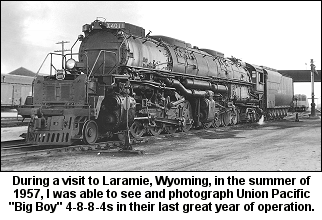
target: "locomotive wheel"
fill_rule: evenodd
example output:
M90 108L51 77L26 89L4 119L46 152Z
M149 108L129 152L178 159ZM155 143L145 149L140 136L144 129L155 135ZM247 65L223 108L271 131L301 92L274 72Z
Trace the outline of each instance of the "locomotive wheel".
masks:
M269 120L273 120L273 113L270 109L268 113L268 118Z
M232 125L236 125L238 122L238 117L237 113L238 115L237 110L236 112L231 114L231 123Z
M276 111L277 119L279 120L281 117L280 110L278 108Z
M224 114L226 114L227 124L225 125L230 126L232 125L232 119L233 115L232 117L232 112L229 111Z
M279 120L280 118L280 113L279 109L276 109L276 119Z
M192 123L188 124L186 121L183 127L182 126L182 131L185 132L189 131L192 127Z
M163 130L162 126L158 124L156 125L158 126L150 126L148 127L148 131L151 135L155 136L159 136Z
M174 134L176 132L177 128L175 126L171 125L166 125L165 128L165 132L168 134Z
M249 120L250 118L249 122L252 123L256 122L256 115L254 114L249 114Z
M256 122L259 122L262 116L261 114L257 113L256 114Z
M210 122L206 122L202 123L202 128L204 129L208 129L215 123L212 121Z
M284 112L283 109L280 109L280 119L282 119L286 116L284 116Z
M86 122L85 123L83 127L83 140L85 144L94 144L96 141L98 137L98 127L95 121L91 120Z
M272 111L272 119L275 120L276 120L276 112L274 108Z
M215 128L215 123L216 117L211 123L210 129L211 128Z
M216 128L220 127L221 123L221 117L219 114L216 119L215 117L214 123L213 121L213 126Z
M182 131L185 132L189 131L192 127L192 110L190 103L187 101L186 100L183 104L183 110L182 117L183 117L185 121L183 127L182 126Z
M286 113L285 109L282 109L282 116L283 118L287 116L286 115L285 113Z
M136 138L141 138L145 132L145 128L144 128L143 124L137 121L134 121L130 128L130 131L133 137Z
M219 118L218 113L215 113L215 118L212 123L212 126L211 127L215 128L220 126L220 122Z
M221 115L222 117L222 126L226 126L230 125L230 117L228 113L229 112L226 112Z

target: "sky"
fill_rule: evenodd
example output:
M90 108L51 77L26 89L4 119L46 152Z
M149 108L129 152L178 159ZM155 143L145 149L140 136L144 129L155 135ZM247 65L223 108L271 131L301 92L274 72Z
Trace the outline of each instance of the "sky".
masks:
M70 48L82 31L82 26L93 21L98 17L103 17L108 21L118 21L130 23L144 28L147 32L152 31L151 35L162 35L179 39L198 47L212 49L224 53L226 57L234 56L248 63L267 66L280 70L299 70L310 69L310 59L313 59L316 69L321 70L321 1L267 2L210 2L206 1L168 2L155 1L147 2L126 1L122 2L104 1L100 2L86 1L61 1L57 2L43 1L25 1L21 2L9 1L1 1L1 73L8 73L20 67L24 67L36 73L48 52L61 49L61 45L56 43L60 41L69 41L65 48ZM294 92L311 96L311 83L294 83ZM315 83L315 94L321 104L321 83ZM78 51L78 43L73 50ZM40 71L45 73L46 69Z

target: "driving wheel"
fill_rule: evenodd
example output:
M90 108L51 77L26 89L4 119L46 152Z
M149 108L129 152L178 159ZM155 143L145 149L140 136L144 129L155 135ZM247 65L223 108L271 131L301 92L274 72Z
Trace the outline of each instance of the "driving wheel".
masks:
M221 124L221 118L219 114L216 114L216 116L213 122L213 127L218 128Z
M189 131L192 127L193 118L192 116L192 112L191 103L190 105L189 101L185 101L183 104L182 109L183 110L182 113L182 117L184 118L184 122L182 127L182 131L185 132Z
M173 125L166 125L165 128L165 132L168 134L172 134L176 132L177 128Z
M232 125L236 125L238 122L238 114L237 116L238 112L236 111L235 111L231 113L231 123Z
M212 122L203 122L202 125L203 130L204 129L208 129L213 125L214 121L210 121Z
M162 126L160 125L162 124L156 123L156 126L148 126L148 131L151 135L155 136L159 136L160 134L163 130Z
M145 132L145 129L142 123L138 121L134 121L130 128L130 131L133 137L136 138L141 138Z

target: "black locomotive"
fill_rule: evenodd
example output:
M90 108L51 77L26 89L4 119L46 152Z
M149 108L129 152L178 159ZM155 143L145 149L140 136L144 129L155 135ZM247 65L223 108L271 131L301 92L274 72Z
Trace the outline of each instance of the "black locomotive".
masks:
M28 98L27 103L17 111L24 117L31 117L27 137L28 142L41 145L69 145L80 140L88 144L95 143L99 137L108 137L116 134L122 139L125 130L129 130L133 137L139 138L146 133L157 135L162 132L171 133L178 131L188 131L193 127L206 129L210 127L226 126L244 122L257 122L263 115L267 118L281 118L285 116L293 98L293 83L291 78L283 76L274 69L250 64L235 58L225 58L222 53L209 49L200 49L180 40L163 36L154 36L146 35L143 28L123 22L108 22L96 20L90 24L84 24L83 29L84 35L80 35L75 43L81 41L79 53L62 55L51 53L46 57L62 56L62 68L55 67L51 62L50 76L38 76L33 83L33 96ZM75 56L79 56L76 62Z

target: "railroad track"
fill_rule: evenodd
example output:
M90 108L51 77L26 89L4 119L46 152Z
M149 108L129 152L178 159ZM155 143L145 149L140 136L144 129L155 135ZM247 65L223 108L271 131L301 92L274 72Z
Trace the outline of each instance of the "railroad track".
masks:
M27 126L30 121L29 117L24 120L22 120L22 118L12 117L1 117L1 125L2 129L4 127L12 127L23 126Z
M107 153L120 152L120 151L132 153L142 154L142 151L131 150L127 151L123 150L124 143L121 141L113 141L101 142L94 144L90 145L86 145L60 146L41 146L28 144L24 143L24 140L18 140L20 141L1 142L1 161L9 160L26 157L31 157L48 155L58 153L78 151L96 151L99 153L103 152ZM147 141L143 139L141 140L132 140L132 145L138 144Z
M1 121L16 121L20 122L25 121L30 121L30 118L26 118L24 119L21 117L1 117Z
M15 158L25 157L32 156L39 156L57 153L77 151L95 151L99 152L108 153L119 151L130 152L142 154L143 152L132 150L134 151L126 151L122 150L124 145L123 141L114 141L100 142L95 144L89 145L83 145L63 146L65 147L59 146L46 146L28 145L22 140L12 142L1 142L1 160L5 160ZM131 139L131 144L133 145L148 141L152 138L152 139L161 137L156 137L152 136L152 137L147 137L143 139ZM177 133L175 134L167 134L163 135L164 137L181 136ZM215 130L229 130L230 126L226 127L218 128ZM196 133L204 132L204 130L195 130L189 132ZM184 135L186 133L181 133Z
M3 148L14 147L26 145L25 140L23 139L19 139L21 140L17 140L7 141L1 142L1 149Z
M135 150L131 151L124 151L123 149L124 143L121 141L112 141L100 142L95 144L89 145L83 145L61 146L40 146L36 145L26 144L24 140L15 140L17 141L1 142L1 161L8 160L16 158L49 155L51 154L68 152L79 151L95 151L99 153L112 153L121 151L126 152L131 152L141 154L144 152ZM150 137L147 137L143 139L131 139L131 144L133 145L148 141L154 140L154 136ZM239 125L231 127L230 126L226 127L216 128L216 131L224 130L226 131L232 128L237 128L243 125ZM183 135L188 135L192 133L196 134L206 132L203 130L195 130L188 133L187 134L183 133ZM181 135L177 133L175 134L170 134L162 135L165 137L173 137ZM295 117L293 114L287 117Z

